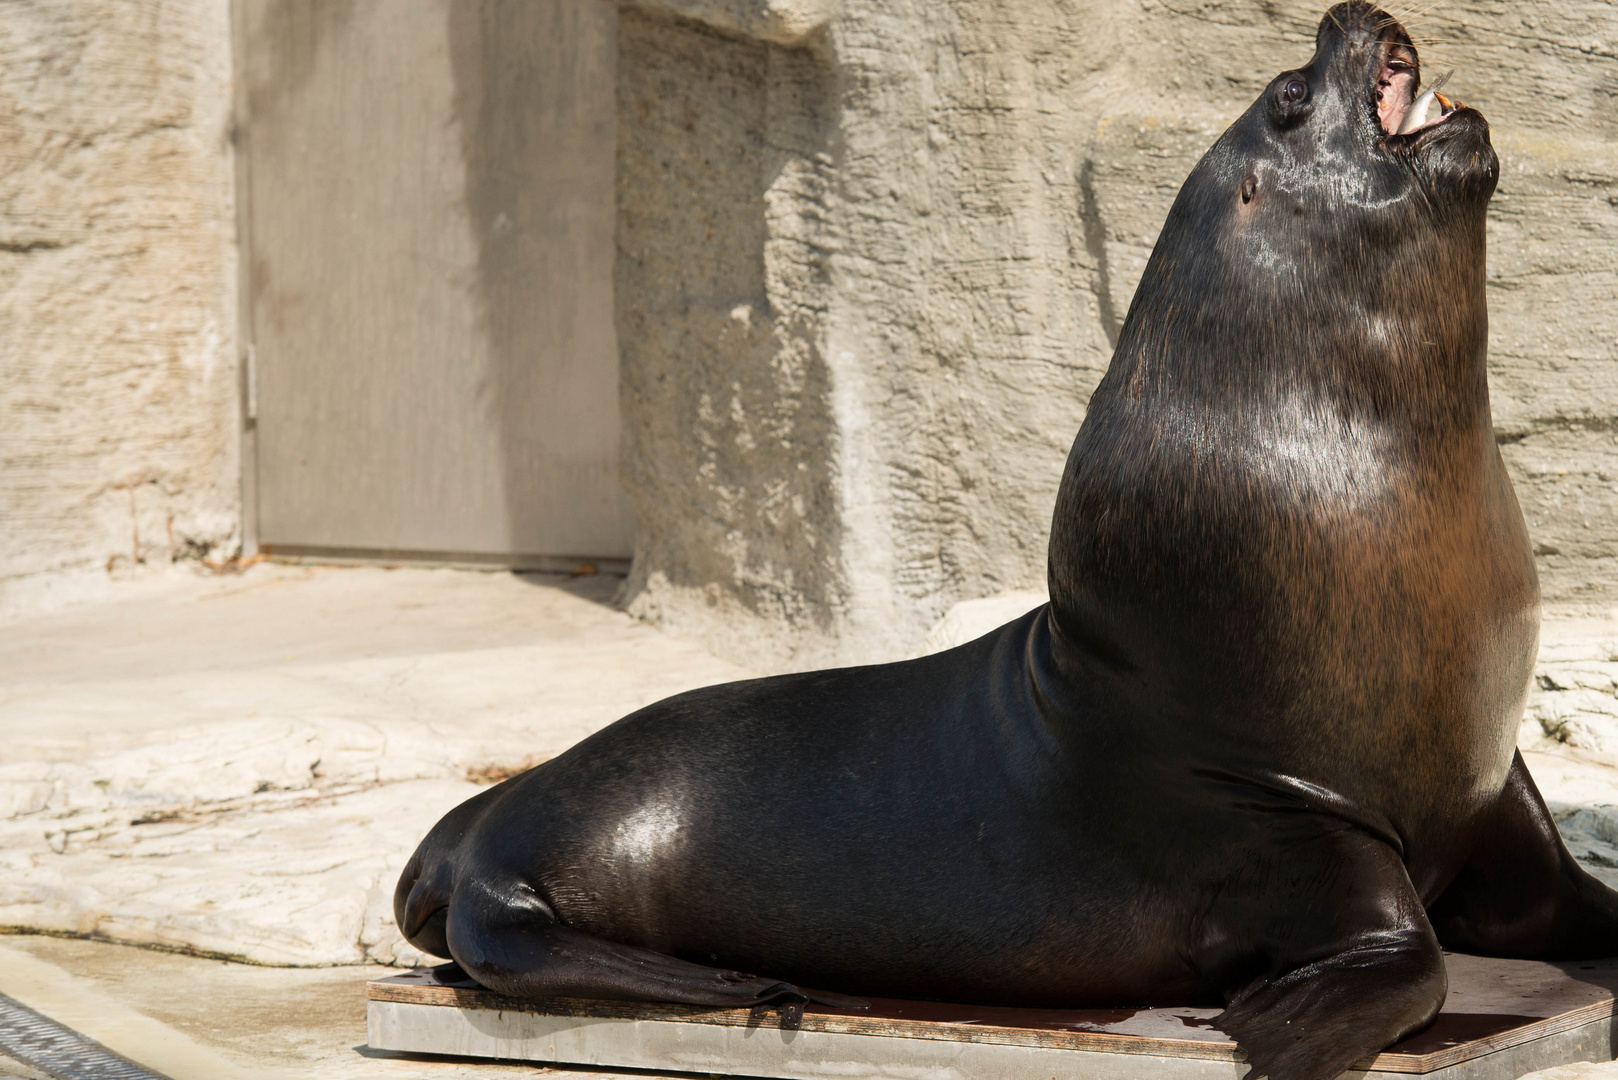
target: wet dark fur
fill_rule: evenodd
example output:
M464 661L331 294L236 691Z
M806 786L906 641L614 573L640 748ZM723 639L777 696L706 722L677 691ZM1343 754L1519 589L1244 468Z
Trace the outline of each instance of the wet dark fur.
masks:
M1325 1080L1432 1019L1447 989L1439 944L1517 956L1618 954L1618 899L1571 860L1512 746L1537 638L1537 587L1523 521L1493 440L1485 376L1484 213L1498 173L1484 117L1469 110L1416 135L1385 138L1376 123L1375 74L1402 28L1368 5L1342 4L1323 21L1313 62L1280 76L1195 168L1172 209L1068 463L1052 525L1049 604L971 644L910 663L786 676L700 690L656 704L454 810L427 837L400 882L395 907L406 937L503 993L661 999L719 1005L837 998L801 988L1034 1006L1224 1002L1220 1024L1273 1080ZM1294 76L1307 81L1306 99L1289 104L1283 90Z

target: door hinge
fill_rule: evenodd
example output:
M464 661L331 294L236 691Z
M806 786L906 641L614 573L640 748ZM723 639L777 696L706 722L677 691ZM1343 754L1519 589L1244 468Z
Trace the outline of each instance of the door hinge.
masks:
M256 353L256 344L249 343L246 350L246 417L248 421L256 423L258 412L258 387Z

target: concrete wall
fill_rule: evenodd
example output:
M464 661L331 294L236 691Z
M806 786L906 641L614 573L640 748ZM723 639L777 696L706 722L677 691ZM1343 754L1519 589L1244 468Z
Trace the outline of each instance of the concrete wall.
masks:
M216 0L135 3L118 0L33 0L6 5L0 24L0 609L48 602L51 594L92 588L133 567L235 550L239 518L235 418L238 384L234 341L235 267L229 115L231 96L229 8Z
M838 503L835 456L842 427L824 351L824 324L832 292L821 240L828 222L836 96L825 53L723 34L697 23L626 8L620 15L617 297L627 480L635 497L639 524L633 585L635 613L673 629L700 635L724 655L786 657L802 636L812 642L837 636L847 613L846 573L842 562L846 514Z
M624 467L640 520L630 608L755 666L799 665L904 655L955 600L1042 584L1048 519L1062 462L1170 200L1194 160L1276 71L1307 58L1319 4L1241 0L626 0L619 20L616 301L625 428ZM221 3L24 2L7 6L0 33L0 605L57 581L233 547L238 526L228 7ZM1451 88L1490 115L1506 169L1490 223L1493 386L1499 435L1538 546L1546 595L1554 609L1609 609L1618 598L1618 9L1592 0L1513 5L1457 0L1410 20L1431 71L1457 68Z
M619 328L625 367L629 474L643 528L631 608L752 663L798 665L903 655L955 600L1042 584L1049 515L1063 460L1174 193L1197 157L1278 71L1308 59L1321 5L1247 0L1165 3L1154 0L842 0L662 0L626 7L620 33ZM1505 172L1491 217L1492 374L1497 428L1537 545L1550 608L1606 609L1618 600L1618 8L1572 0L1511 6L1464 0L1409 19L1430 73L1456 68L1450 89L1491 117Z

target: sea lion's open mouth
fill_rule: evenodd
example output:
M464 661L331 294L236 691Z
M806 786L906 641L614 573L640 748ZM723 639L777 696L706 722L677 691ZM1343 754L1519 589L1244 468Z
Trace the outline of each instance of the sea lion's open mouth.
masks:
M1438 92L1453 72L1446 72L1418 97L1415 92L1420 80L1419 58L1413 46L1396 41L1387 41L1384 56L1376 84L1377 121L1385 135L1407 135L1442 122L1462 106ZM1429 118L1431 107L1435 102L1441 107L1437 117Z

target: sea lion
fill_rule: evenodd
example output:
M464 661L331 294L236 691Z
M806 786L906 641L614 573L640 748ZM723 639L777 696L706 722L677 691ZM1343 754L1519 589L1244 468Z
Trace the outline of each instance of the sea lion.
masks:
M1486 382L1485 211L1499 172L1484 116L1463 106L1401 134L1420 79L1418 51L1393 17L1355 1L1326 13L1309 64L1280 74L1198 163L1174 203L1065 468L1050 537L1050 603L970 644L905 663L789 675L698 690L650 706L450 812L427 836L400 880L394 908L405 936L503 994L644 999L727 1006L840 1000L837 992L1054 1007L1223 1002L1218 1024L1247 1052L1254 1078L1324 1080L1431 1021L1447 993L1441 945L1526 957L1618 954L1618 898L1572 862L1513 745L1537 642L1538 588L1525 526L1493 438Z

